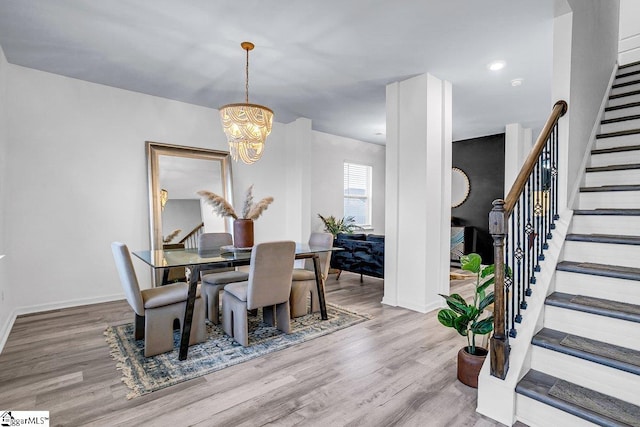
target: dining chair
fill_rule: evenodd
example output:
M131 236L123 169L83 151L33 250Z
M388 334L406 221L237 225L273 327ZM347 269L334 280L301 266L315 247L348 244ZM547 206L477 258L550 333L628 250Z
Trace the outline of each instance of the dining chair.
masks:
M289 301L292 273L295 257L295 243L291 241L262 243L255 245L251 254L249 277L247 281L227 284L224 289L222 304L223 316L222 320L224 331L242 346L248 346L248 325L247 310L253 310L262 307L264 322L286 333L290 333L290 322Z
M312 259L305 259L304 268L294 268L292 276L292 285L290 297L291 317L293 318L303 316L309 313L308 306L311 313L320 311L319 300L315 275L315 269ZM329 233L314 232L310 234L309 246L314 247L331 248L333 243L333 235ZM318 254L320 267L321 280L325 280L328 274L330 257L331 252L327 251ZM310 305L308 302L310 297Z
M144 356L148 357L173 350L174 338L174 324L177 319L181 328L185 312L189 285L185 283L176 283L149 289L140 290L139 285L127 246L119 242L113 242L111 246L115 262L127 301L135 313L134 336L136 340L144 338ZM198 288L194 307L189 346L204 341L206 332L203 302Z
M220 291L229 283L247 281L250 273L240 271L236 271L234 267L225 267L201 272L202 291L206 309L206 317L214 324L219 324L219 305L220 301L219 296ZM209 251L219 251L222 246L234 244L230 233L224 233L204 233L199 236L198 250L201 255Z

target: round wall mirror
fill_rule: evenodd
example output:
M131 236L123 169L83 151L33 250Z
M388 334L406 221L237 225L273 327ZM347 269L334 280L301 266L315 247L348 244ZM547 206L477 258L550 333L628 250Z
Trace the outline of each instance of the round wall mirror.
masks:
M453 167L452 170L451 202L452 208L458 207L465 202L468 197L470 190L470 182L468 177L464 171L458 168Z

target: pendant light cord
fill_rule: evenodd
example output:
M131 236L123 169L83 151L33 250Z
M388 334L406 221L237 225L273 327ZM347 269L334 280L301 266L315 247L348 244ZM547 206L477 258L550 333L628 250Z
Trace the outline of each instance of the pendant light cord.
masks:
M249 103L248 99L249 77L249 49L246 49L246 79L245 90L246 96L245 103Z

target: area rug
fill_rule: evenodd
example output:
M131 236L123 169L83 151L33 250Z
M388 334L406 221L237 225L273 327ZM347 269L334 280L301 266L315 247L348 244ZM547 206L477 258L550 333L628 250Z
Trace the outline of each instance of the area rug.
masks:
M190 346L186 361L178 361L178 351L180 336L178 330L174 334L174 351L147 358L143 356L144 340L134 340L132 323L107 328L105 332L106 340L111 348L111 355L117 363L117 369L122 371L123 376L122 380L131 390L127 395L128 400L133 398L235 365L336 331L371 319L368 315L360 314L327 302L328 321L321 321L319 313L311 314L291 320L291 334L286 334L261 322L262 316L249 316L249 346L245 348L226 335L220 327L211 324L207 325L207 340L202 343Z

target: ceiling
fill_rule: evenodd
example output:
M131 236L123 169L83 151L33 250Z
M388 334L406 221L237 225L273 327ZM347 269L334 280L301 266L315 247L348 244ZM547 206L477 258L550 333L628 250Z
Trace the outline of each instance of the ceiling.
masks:
M385 85L427 72L453 83L453 139L457 140L503 132L505 124L516 122L538 130L551 109L551 65L553 0L252 0L238 1L206 0L1 0L0 5L0 44L9 63L124 89L210 107L244 101L245 54L239 43L247 39L257 46L250 54L249 101L265 105L274 110L276 122L288 123L302 116L310 119L315 130L381 144L385 142ZM506 68L497 72L488 71L487 64L497 59L506 61ZM522 85L514 88L510 82L516 78L524 79Z

